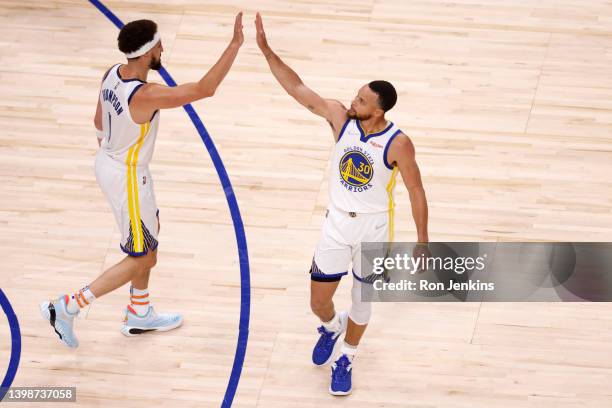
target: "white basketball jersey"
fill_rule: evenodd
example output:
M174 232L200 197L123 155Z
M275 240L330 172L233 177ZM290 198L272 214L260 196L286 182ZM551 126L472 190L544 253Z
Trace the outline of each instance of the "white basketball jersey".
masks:
M135 123L131 116L129 109L129 103L135 92L146 83L136 79L123 80L119 72L120 63L110 69L103 80L100 93L100 99L102 106L102 117L103 129L105 136L101 144L101 149L109 156L120 163L132 166L146 166L151 160L158 128L160 114L157 110L148 122L141 124Z
M366 135L357 119L349 119L343 126L334 149L329 185L330 199L331 203L339 209L346 212L371 213L386 211L393 211L394 204L393 197L397 167L387 162L387 152L392 141L400 131L392 122L388 122L387 127L380 132Z

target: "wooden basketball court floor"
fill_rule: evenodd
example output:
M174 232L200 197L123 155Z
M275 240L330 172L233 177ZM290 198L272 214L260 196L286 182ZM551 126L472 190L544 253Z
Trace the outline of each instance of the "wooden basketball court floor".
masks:
M158 22L164 43L163 64L179 83L198 79L214 62L231 37L232 16L244 9L245 45L215 97L194 104L216 144L235 191L247 235L251 285L250 326L246 357L233 407L612 407L612 308L606 303L378 303L354 364L354 395L340 399L328 395L329 368L314 368L309 360L318 322L309 311L309 266L327 203L327 172L333 142L327 124L294 102L274 80L254 41L253 13L261 10L271 46L319 93L348 103L359 87L373 79L388 79L399 89L399 104L387 115L414 140L430 207L430 238L435 241L612 241L612 3L602 0L299 1L232 2L133 0L106 3L124 22L148 17ZM152 168L162 224L158 264L149 285L157 309L183 312L185 326L171 333L124 338L119 331L128 296L127 287L98 300L76 325L81 346L74 352L61 345L38 314L38 302L81 287L121 258L115 221L94 179L93 158L97 149L92 120L101 76L110 65L124 60L116 47L117 28L87 1L2 0L0 8L0 286L11 301L22 326L22 356L14 386L77 386L78 402L52 405L75 407L216 407L222 403L234 357L240 311L240 277L236 239L224 192L210 157L184 110L163 111ZM397 183L397 241L416 239L407 193ZM0 373L4 373L11 348L5 317L0 318ZM349 306L350 278L344 280L335 299L341 309ZM148 80L162 82L154 72Z

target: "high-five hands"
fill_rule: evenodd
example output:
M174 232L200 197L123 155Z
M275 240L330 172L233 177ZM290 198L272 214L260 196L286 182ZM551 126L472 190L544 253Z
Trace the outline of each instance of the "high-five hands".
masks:
M255 21L256 31L256 38L257 44L260 49L263 53L265 55L271 50L267 42L265 33L261 16L259 12L257 12Z
M239 48L243 43L244 42L242 19L243 14L244 13L240 12L235 16L234 32L232 40L232 43L238 46Z

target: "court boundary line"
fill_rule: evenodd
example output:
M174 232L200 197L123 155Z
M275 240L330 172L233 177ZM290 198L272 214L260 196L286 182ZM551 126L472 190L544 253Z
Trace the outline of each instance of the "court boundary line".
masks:
M11 353L8 368L0 387L0 402L2 401L9 389L16 375L20 360L21 352L21 335L19 323L16 315L8 299L1 288L0 291L0 305L7 317L10 329L11 337Z

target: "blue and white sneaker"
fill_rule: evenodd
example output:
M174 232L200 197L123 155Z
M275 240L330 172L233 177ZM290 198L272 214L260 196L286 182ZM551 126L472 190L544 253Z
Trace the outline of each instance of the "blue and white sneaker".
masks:
M346 330L348 319L348 312L339 312L339 318L341 327L339 331L335 332L328 331L324 326L321 326L317 329L320 334L320 337L315 346L312 355L312 360L315 365L321 366L329 363L333 357L335 348L340 337Z
M352 373L352 364L346 354L342 354L338 360L331 366L332 373L331 378L331 382L329 390L330 394L338 396L344 396L350 394L352 390L352 383L351 379Z
M134 336L151 331L168 331L177 328L182 324L183 320L182 315L173 313L171 314L157 314L151 305L144 316L139 316L132 307L128 305L125 313L124 325L120 332L126 336Z
M43 318L49 322L58 336L62 343L71 348L77 348L79 344L78 340L74 332L74 319L79 314L78 310L76 313L69 313L66 306L69 300L68 295L63 295L58 298L59 299L42 302L40 305L40 311Z

